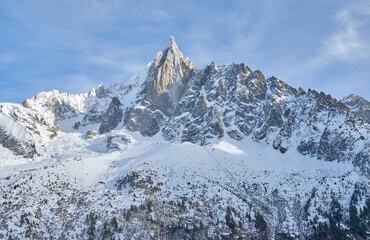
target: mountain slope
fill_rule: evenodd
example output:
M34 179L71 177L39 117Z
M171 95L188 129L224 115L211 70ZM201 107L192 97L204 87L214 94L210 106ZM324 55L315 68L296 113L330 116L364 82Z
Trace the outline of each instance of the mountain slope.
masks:
M31 135L23 126L10 118L4 114L0 113L0 138L2 139L1 143L3 147L7 148L12 151L17 155L22 155L28 157L33 157L36 153L35 144L33 139Z
M230 238L281 239L295 238L300 239L347 236L357 239L367 238L366 225L369 219L369 141L370 125L364 118L367 100L358 98L338 101L329 95L311 90L296 89L274 77L267 78L259 71L253 71L244 64L233 64L229 66L219 66L213 63L199 70L181 52L172 36L164 50L140 73L125 83L118 83L107 88L102 85L86 94L73 95L51 91L26 100L22 105L0 104L0 127L0 139L5 143L14 138L15 144L1 144L15 154L34 159L23 159L6 153L0 161L0 184L3 197L0 202L4 208L0 210L0 237L9 236L20 239L27 237L35 238L40 237L62 239L109 238L113 236L126 239L177 238L226 239Z

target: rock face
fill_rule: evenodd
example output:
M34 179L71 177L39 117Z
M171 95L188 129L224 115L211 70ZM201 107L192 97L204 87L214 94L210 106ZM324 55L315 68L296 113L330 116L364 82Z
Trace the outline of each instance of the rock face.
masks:
M149 137L153 136L159 132L166 121L166 118L162 112L158 111L152 111L145 107L141 106L138 107L127 109L126 114L129 116L125 116L124 126L131 131L138 131L144 136L149 136Z
M101 84L97 87L96 92L96 96L99 98L103 98L107 96L107 93L105 92L105 88L103 84Z
M350 111L354 113L359 117L366 121L368 123L370 123L370 102L363 98L354 94L352 94L348 96L343 98L341 101L346 107L350 109Z
M12 151L14 155L22 156L31 158L35 156L37 153L34 141L31 135L23 126L4 114L0 113L0 141L2 146Z
M143 92L145 95L142 101L142 105L148 105L153 110L159 110L166 116L170 116L173 112L174 109L184 93L189 82L195 71L195 67L189 60L185 60L176 43L173 37L171 37L163 53L158 55L154 61L154 64L150 70L151 80L147 85Z
M103 117L101 124L99 128L99 133L101 134L106 133L116 128L121 121L123 116L123 112L121 108L121 104L118 98L114 97L109 105L109 106L106 112Z
M163 53L158 53L147 73L146 82L143 89L140 93L141 104L140 104L139 108L134 108L126 112L127 113L125 125L130 129L134 131L140 131L140 133L146 136L152 136L159 132L159 131L167 119L173 115L173 113L178 103L182 97L188 85L196 70L196 69L189 59L185 59L179 49L173 37L171 37Z
M107 143L106 145L107 151L120 151L125 149L126 147L127 149L127 145L132 144L135 140L129 135L124 133L116 132L115 133L109 134L107 138Z
M93 130L88 130L85 134L85 138L88 139L92 139L98 135L98 132L97 132Z
M73 108L69 105L63 102L55 101L54 105L53 106L57 122L58 121L59 121L74 117L75 117L78 115L75 109Z

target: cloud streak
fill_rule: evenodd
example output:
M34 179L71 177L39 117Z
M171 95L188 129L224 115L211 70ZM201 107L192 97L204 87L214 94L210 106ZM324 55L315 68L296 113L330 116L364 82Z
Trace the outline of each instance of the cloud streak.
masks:
M326 92L340 98L351 93L356 93L368 99L370 96L368 92L370 91L369 78L364 69L367 63L370 64L370 37L368 29L370 29L370 3L367 1L360 1L356 3L344 6L335 13L330 20L334 22L334 28L329 31L327 35L323 35L319 46L314 50L312 55L295 62L291 62L288 66L290 66L283 75L289 80L298 79L298 84L305 87L315 88Z
M369 47L367 42L363 38L361 35L361 30L362 25L368 25L358 21L362 14L355 8L351 8L342 10L336 14L336 19L340 25L340 29L330 36L324 43L324 54L327 56L331 56L338 60L351 60L366 57L368 54Z

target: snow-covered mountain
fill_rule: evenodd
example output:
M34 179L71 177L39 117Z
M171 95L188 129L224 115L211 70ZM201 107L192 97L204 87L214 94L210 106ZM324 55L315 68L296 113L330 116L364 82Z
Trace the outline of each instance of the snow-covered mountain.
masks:
M370 123L370 103L365 99L361 97L354 94L352 94L344 98L340 101L348 107L351 112L356 114L356 115L364 120L368 123Z
M43 92L21 104L0 103L0 165L1 207L0 238L22 239L26 237L52 239L166 239L310 239L344 238L366 239L369 235L369 221L370 133L368 101L353 94L339 101L324 93L311 90L296 89L275 77L265 78L261 72L252 70L244 64L237 64L218 66L214 62L200 70L181 53L172 36L167 45L143 71L125 83L118 83L106 88L102 85L85 94L73 95L55 91Z

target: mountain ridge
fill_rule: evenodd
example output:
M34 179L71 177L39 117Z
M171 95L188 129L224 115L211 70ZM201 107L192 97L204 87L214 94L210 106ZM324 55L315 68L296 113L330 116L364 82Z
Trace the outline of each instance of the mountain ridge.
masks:
M182 239L187 238L212 239L317 239L321 236L331 237L344 236L360 239L368 237L366 226L370 206L369 183L370 126L366 119L367 101L353 95L340 101L322 92L294 88L275 77L266 78L259 70L254 71L243 63L219 66L214 63L199 69L181 53L172 36L166 46L143 71L133 77L126 83L116 83L107 88L101 85L87 93L73 95L56 91L42 92L20 104L0 103L0 112L11 124L0 121L0 137L2 144L0 154L0 184L3 197L0 202L4 208L0 210L0 238L7 236L17 239L43 237L53 239L88 239L117 237L127 239ZM30 137L25 140L14 135L8 126L18 126Z
M58 120L69 119L82 114L84 118L82 122L76 121L74 126L77 130L81 123L84 127L89 124L103 122L110 101L116 97L118 101L123 103L121 111L117 108L119 119L115 120L114 127L104 127L111 130L118 126L123 120L123 126L131 131L138 131L145 136L154 136L161 131L164 138L169 141L188 141L194 143L207 144L207 139L215 137L221 138L226 134L239 141L250 134L257 141L264 140L283 153L292 147L297 148L299 152L331 161L354 159L354 163L365 169L365 174L369 170L365 160L370 156L366 146L362 152L351 153L350 149L356 149L357 145L361 145L362 138L369 134L369 126L365 124L367 130L354 128L360 140L356 142L353 138L339 139L343 142L333 140L333 134L328 128L336 128L329 124L333 121L338 121L350 128L346 122L358 117L368 122L367 115L351 111L347 101L343 100L339 101L324 93L309 89L306 93L302 88L296 89L275 77L265 78L260 70L253 71L243 63L226 66L218 66L214 62L201 69L196 68L190 59L185 60L176 43L174 37L170 37L163 53L159 53L156 57L141 74L141 80L136 83L131 82L138 77L134 77L127 83L116 83L106 90L102 84L88 93L76 95L61 94L56 90L45 93L39 93L36 97L24 100L23 107L39 110L49 112L49 118L54 118L53 125L47 129L54 129L51 136L55 136L58 131ZM306 124L317 124L321 111L329 116L322 116L321 122L327 124L326 128L317 130L316 126L307 130L321 140L309 139L297 139L301 144L294 144L291 140L294 133L302 135L299 128L294 127L309 119ZM126 96L130 90L134 96L136 103L128 103ZM339 115L347 120L335 120L330 114ZM338 154L343 147L349 150L346 154ZM363 106L368 106L365 99L361 99ZM187 124L186 129L181 132L177 131ZM297 119L301 114L306 115L304 119ZM334 133L334 135L343 135L343 133ZM131 90L135 85L138 90ZM311 103L312 107L302 102ZM365 145L370 143L365 139ZM327 154L328 148L332 153ZM281 135L276 137L272 135Z

